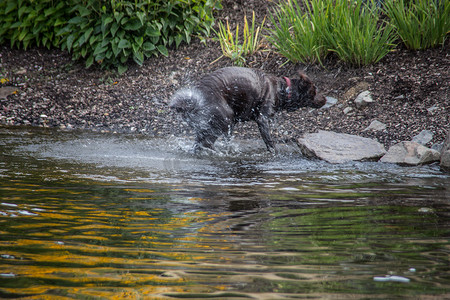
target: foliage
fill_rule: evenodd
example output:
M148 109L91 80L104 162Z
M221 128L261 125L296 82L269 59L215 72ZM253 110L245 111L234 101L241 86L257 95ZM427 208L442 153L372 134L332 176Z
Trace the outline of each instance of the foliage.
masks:
M246 56L249 56L257 52L261 46L261 38L260 33L264 25L264 20L255 30L255 14L253 11L251 27L249 24L245 15L244 18L244 24L242 37L239 36L239 25L238 23L234 34L231 30L227 20L226 26L221 22L219 22L219 32L215 31L215 32L220 43L223 55L219 59L224 56L229 58L238 65L244 65ZM242 43L239 41L242 40Z
M344 0L334 2L337 4L329 8L332 12L332 22L328 28L329 30L325 31L327 44L330 50L336 53L339 58L344 61L353 65L360 66L371 64L377 62L391 51L394 46L394 41L396 37L394 33L393 27L388 24L381 25L380 12L376 5L373 1L358 0L350 3ZM317 2L318 0L312 1Z
M379 11L373 1L358 0L354 1L342 0L328 0L324 1L318 0L303 0L304 13L297 0L290 0L281 2L271 17L274 28L270 33L269 39L279 52L290 60L311 63L322 60L329 52L335 52L341 60L359 66L377 62L392 49L395 36L391 27L381 22Z
M314 63L321 60L326 54L327 50L325 46L323 31L328 25L327 14L321 14L324 10L323 6L325 2L319 1L315 1L316 6L311 7L308 5L309 14L304 14L297 0L281 2L277 9L269 16L272 24L274 25L274 29L271 29L268 38L269 42L285 57L294 62L302 61L300 62Z
M446 0L387 0L384 4L386 13L397 32L407 48L415 50L430 48L444 43L447 35L450 31L450 1Z
M85 58L87 68L97 61L102 67L117 67L120 73L125 71L129 59L133 59L137 64L141 65L146 57L161 54L167 56L168 52L167 47L173 46L178 47L181 42L190 43L192 33L198 33L208 35L214 23L212 14L214 10L220 8L220 0L192 0L188 1L176 0L165 1L161 0L108 0L104 1L90 0L70 0L64 1L42 0L7 0L0 3L0 36L0 43L10 40L11 47L17 46L25 49L32 45L51 47L58 47L70 51L75 59Z
M61 42L61 37L55 35L55 33L64 26L69 15L67 11L67 7L64 1L58 2L55 6L52 0L42 0L38 1L26 0L8 0L4 1L0 1L0 45L9 40L11 47L17 46L26 49L32 45L43 46L49 48L53 46L58 47Z

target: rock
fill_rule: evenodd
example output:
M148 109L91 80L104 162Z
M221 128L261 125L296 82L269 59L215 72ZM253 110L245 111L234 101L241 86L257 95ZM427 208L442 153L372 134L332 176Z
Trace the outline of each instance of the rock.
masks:
M442 152L440 160L440 165L441 169L447 172L450 172L450 150L449 150Z
M443 144L440 161L440 165L441 169L445 171L450 172L450 130L447 134L447 136Z
M343 111L346 115L351 113L353 110L353 108L351 107L346 107Z
M422 130L419 134L413 137L411 141L419 143L419 144L424 145L430 142L433 138L433 134L431 131L427 130Z
M440 108L437 107L439 106L434 105L433 106L427 109L427 111L431 114Z
M373 99L370 92L366 90L362 92L356 97L355 102L357 108L362 108L373 102Z
M405 141L397 144L391 147L386 154L380 160L381 162L411 165L418 165L430 163L434 162L439 160L440 156L439 152L426 147L418 143L409 141Z
M355 98L355 96L359 94L361 92L369 89L370 85L368 82L362 81L352 87L343 94L343 99L346 101L348 101ZM352 78L348 80L351 80L353 79L358 80L358 78Z
M15 93L17 90L17 88L16 87L8 86L3 86L5 87L0 87L0 100L6 99L6 97L10 95Z
M442 152L443 146L443 142L441 143L437 143L432 145L431 148L432 149L438 151L438 152Z
M332 97L326 96L326 101L325 105L320 108L321 109L327 109L335 105L338 101L338 99Z
M386 129L386 124L383 123L377 120L373 120L368 127L363 130L364 131L372 130L375 131L381 131Z
M304 155L311 157L316 157L331 163L342 163L350 161L377 160L384 155L386 151L383 145L371 139L348 134L342 134L329 131L322 131L322 130L317 133L310 133L297 140L298 145Z
M26 69L22 67L23 68L21 68L14 73L17 75L23 75L27 73L27 69Z

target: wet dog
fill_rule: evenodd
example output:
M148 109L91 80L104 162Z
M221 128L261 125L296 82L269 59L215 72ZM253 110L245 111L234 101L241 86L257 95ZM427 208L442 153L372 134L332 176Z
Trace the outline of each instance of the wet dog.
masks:
M313 82L305 75L299 72L299 78L278 77L267 74L259 70L239 67L227 67L215 71L205 76L193 85L178 91L172 96L169 107L182 115L183 119L191 126L196 135L194 150L198 150L202 148L212 148L217 138L222 135L231 135L235 122L256 121L261 135L269 151L275 151L275 146L269 130L269 119L273 117L276 112L283 110L294 111L302 107L308 107L319 108L326 103L325 97L317 92Z

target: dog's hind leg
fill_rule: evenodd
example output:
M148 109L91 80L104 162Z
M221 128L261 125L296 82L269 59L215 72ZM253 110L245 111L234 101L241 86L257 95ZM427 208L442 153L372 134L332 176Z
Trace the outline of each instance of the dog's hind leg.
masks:
M196 133L196 138L194 146L194 152L198 152L202 149L209 149L214 150L214 144L218 137L218 136L215 135L208 131L201 131Z

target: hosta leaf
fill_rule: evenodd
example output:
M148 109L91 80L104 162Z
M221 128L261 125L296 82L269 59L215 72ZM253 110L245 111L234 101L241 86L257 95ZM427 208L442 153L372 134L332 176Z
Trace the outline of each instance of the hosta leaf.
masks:
M144 56L142 52L135 52L133 58L134 60L138 65L142 65L144 61Z
M86 19L83 17L78 16L74 17L67 22L70 24L79 24L85 22Z
M4 10L5 15L9 14L9 13L17 8L17 1L15 0L12 0L8 1L5 11Z
M133 18L128 20L124 27L127 30L132 30L134 31L139 29L143 26L142 25L141 21L137 18Z
M127 71L128 67L126 65L122 64L121 63L118 67L118 73L121 75Z
M100 43L98 43L93 54L95 56L100 55L98 54L104 53L107 49L107 47L102 47L102 44Z
M121 40L120 41L118 45L118 48L121 49L130 48L131 44L128 40L123 39Z
M160 53L165 56L168 57L169 53L168 55L168 50L165 46L161 45L158 45L157 48Z
M118 29L119 29L119 25L117 23L113 23L111 27L111 31L110 29L111 35L114 37L115 36Z
M93 64L94 60L94 56L92 54L90 55L89 56L86 61L86 68L88 68Z

